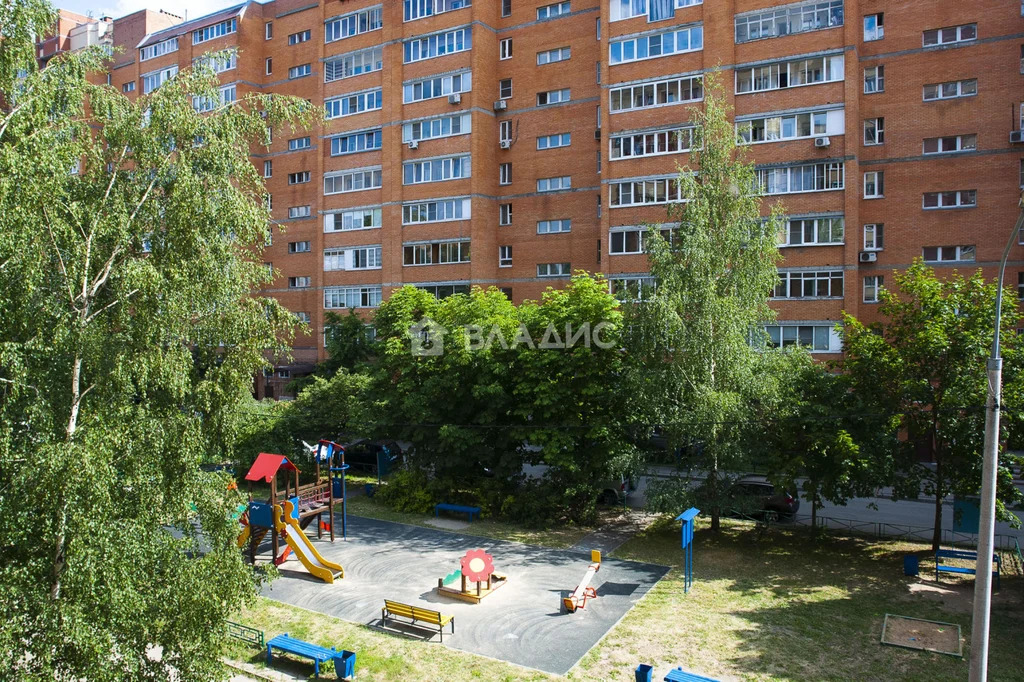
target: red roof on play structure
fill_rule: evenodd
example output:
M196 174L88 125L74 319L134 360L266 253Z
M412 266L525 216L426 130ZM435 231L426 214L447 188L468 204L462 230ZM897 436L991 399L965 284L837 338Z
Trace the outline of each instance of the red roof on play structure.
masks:
M295 471L298 469L284 455L268 453L260 453L244 478L248 481L254 481L263 480L268 483L272 480L279 470L283 469L287 471Z

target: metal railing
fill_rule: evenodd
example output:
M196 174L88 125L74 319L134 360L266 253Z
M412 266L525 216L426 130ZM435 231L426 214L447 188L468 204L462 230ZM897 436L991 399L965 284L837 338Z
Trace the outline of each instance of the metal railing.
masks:
M905 539L931 542L934 528L930 527L885 522L865 521L826 516L816 516L816 527L826 530L837 530L877 540L890 539ZM954 546L977 546L977 534L964 533L943 528L942 533L943 544ZM995 549L1004 552L1012 552L1019 544L1015 535L995 534ZM791 523L810 526L810 517L797 517Z
M226 621L227 633L229 636L247 643L255 645L258 648L262 649L265 645L264 636L264 632L261 630L230 621Z

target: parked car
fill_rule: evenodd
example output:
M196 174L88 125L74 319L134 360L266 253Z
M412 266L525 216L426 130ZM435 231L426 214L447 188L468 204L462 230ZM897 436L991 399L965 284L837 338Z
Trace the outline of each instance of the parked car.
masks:
M730 489L730 499L734 500L737 511L756 510L775 512L780 518L793 519L800 507L800 499L787 491L777 492L774 485L762 477L747 476L736 481Z
M345 462L352 468L376 473L378 466L378 454L384 453L388 465L387 469L392 471L401 461L403 453L401 447L395 441L358 439L345 444Z
M636 490L635 482L621 475L618 479L613 479L605 481L600 484L601 489L598 498L598 503L606 505L622 505L628 497L630 493Z

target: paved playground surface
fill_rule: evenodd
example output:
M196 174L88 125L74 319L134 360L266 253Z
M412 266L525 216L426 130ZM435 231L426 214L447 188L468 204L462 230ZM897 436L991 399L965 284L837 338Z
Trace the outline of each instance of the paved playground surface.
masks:
M664 566L606 558L591 585L597 589L598 599L588 600L585 608L571 615L561 610L561 598L572 592L589 566L589 553L577 550L557 550L407 525L348 516L348 540L316 541L314 532L309 533L313 543L325 558L343 565L346 577L330 585L313 578L293 557L280 567L282 577L263 589L264 597L373 627L382 627L381 610L385 598L455 615L455 633L443 635L446 646L557 674L566 674L669 570ZM436 595L437 580L456 569L463 553L481 547L494 556L495 570L508 576L508 582L479 604L470 604ZM428 629L405 627L390 619L386 630L437 641L436 628L432 637Z

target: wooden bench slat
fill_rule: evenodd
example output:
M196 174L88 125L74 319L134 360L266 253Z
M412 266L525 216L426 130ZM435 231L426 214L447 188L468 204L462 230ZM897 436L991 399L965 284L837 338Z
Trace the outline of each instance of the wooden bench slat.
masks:
M382 618L386 621L388 615L411 619L414 626L417 622L421 622L437 626L443 642L443 628L450 623L454 633L454 616L444 615L439 612L385 599L385 605L382 611Z

